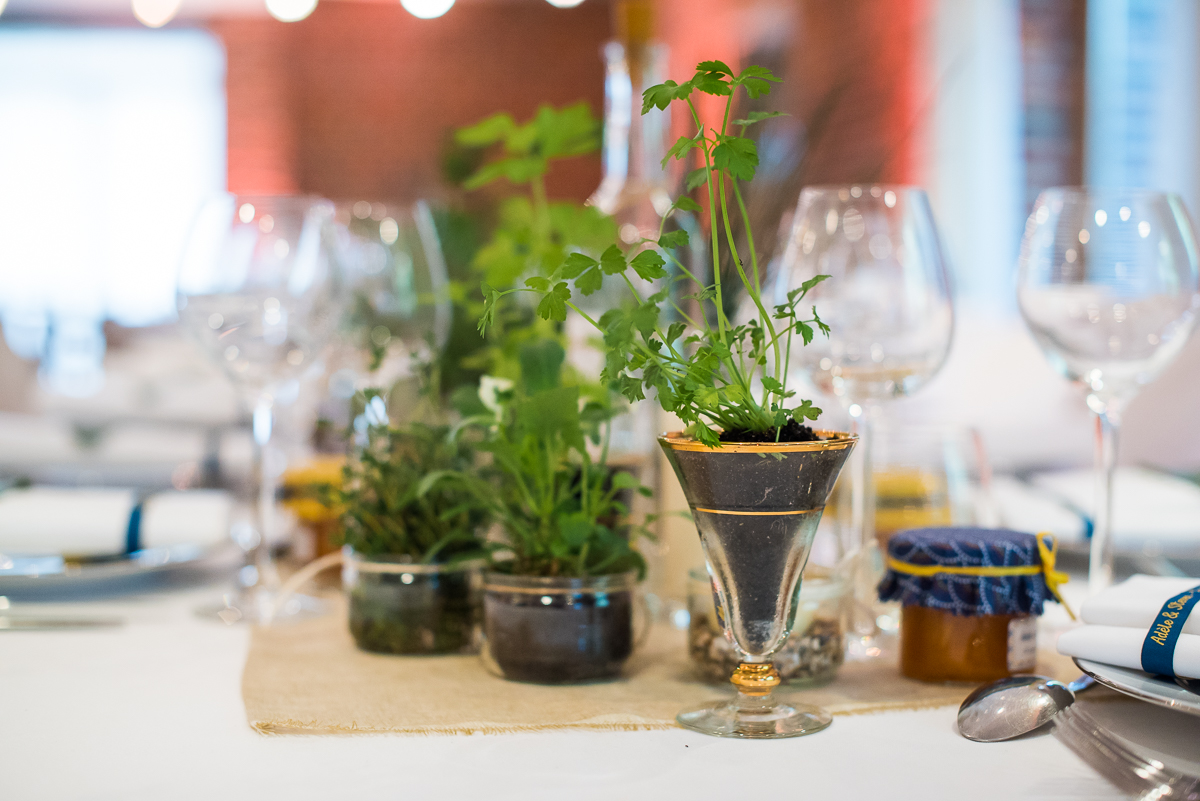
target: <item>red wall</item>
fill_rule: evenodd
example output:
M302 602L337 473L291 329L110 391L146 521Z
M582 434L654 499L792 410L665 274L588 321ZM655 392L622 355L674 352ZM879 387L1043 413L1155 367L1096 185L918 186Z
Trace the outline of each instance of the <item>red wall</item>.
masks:
M439 157L451 131L499 110L509 111L522 120L532 115L540 103L563 104L586 99L598 116L603 110L603 68L599 48L610 36L608 4L592 0L575 9L557 9L544 2L461 2L442 18L420 21L396 3L322 2L310 18L295 24L259 19L214 21L210 27L224 42L228 53L229 145L229 189L240 192L308 191L336 198L403 200L436 193L441 187ZM584 198L599 182L598 157L565 162L551 177L550 192Z
M599 50L613 30L609 0L588 0L575 9L557 9L542 0L463 0L442 18L420 21L395 4L324 0L310 18L292 25L268 19L218 20L209 27L224 40L228 52L229 186L239 192L308 191L336 198L404 200L441 193L440 157L451 130L503 109L526 119L542 101L560 105L584 98L598 116L603 110L603 67ZM915 129L931 90L922 81L922 39L927 24L924 0L659 0L659 33L670 47L672 77L687 77L697 60L716 57L738 64L767 38L786 54L788 83L775 95L776 105L810 126L811 151L805 171L805 182L919 181ZM598 156L562 164L551 180L551 194L584 198L600 180Z

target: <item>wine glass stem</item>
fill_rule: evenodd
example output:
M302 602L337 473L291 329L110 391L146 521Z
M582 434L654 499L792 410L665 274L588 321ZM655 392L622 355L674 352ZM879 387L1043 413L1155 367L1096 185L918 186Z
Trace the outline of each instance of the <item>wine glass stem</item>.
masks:
M1106 410L1096 414L1096 436L1095 451L1096 477L1095 506L1089 564L1089 594L1093 595L1109 587L1113 580L1113 482L1117 456L1117 449L1120 420L1118 411L1110 405Z
M858 633L869 636L877 635L875 587L878 580L875 562L878 551L875 538L875 487L872 452L879 405L865 402L851 405L859 408L858 414L852 414L852 431L860 437L851 459L852 467L851 500L852 514L851 527L857 541L852 544L856 561L856 609L853 626Z
M273 408L273 398L264 392L258 397L253 411L252 426L254 445L254 470L258 488L256 511L257 543L249 554L258 574L255 587L271 587L279 582L270 553L271 536L274 532L274 518L276 490L276 475L269 448L274 423Z

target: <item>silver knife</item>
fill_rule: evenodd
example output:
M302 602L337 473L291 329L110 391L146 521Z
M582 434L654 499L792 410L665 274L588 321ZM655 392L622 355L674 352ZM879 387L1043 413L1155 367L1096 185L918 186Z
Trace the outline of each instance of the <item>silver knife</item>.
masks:
M0 615L0 631L37 630L55 630L117 627L124 625L124 619L117 617L64 617Z

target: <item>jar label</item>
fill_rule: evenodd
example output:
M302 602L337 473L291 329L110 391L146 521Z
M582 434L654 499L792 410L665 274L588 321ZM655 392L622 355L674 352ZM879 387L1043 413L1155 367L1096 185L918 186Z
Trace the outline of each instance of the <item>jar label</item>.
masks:
M1013 673L1032 670L1036 667L1037 653L1037 618L1033 616L1014 617L1008 624L1007 666L1009 671Z

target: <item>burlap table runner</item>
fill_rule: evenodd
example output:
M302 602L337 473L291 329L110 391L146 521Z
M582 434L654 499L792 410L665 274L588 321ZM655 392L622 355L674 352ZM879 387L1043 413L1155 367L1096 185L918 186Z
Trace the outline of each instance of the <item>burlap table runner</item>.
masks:
M343 604L333 614L290 625L254 629L243 677L242 692L249 724L261 733L322 733L472 734L557 729L663 729L675 727L674 717L682 708L729 694L732 690L699 682L691 675L683 633L663 626L654 631L646 644L629 662L625 678L611 682L569 686L541 686L506 681L487 672L477 656L400 657L371 654L358 650L348 632ZM894 664L878 661L844 664L832 684L799 692L805 702L820 706L837 715L958 705L972 687L922 684L900 677ZM1079 675L1068 660L1043 653L1039 672L1068 679Z

